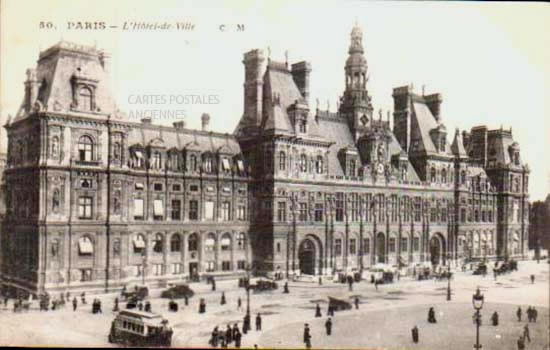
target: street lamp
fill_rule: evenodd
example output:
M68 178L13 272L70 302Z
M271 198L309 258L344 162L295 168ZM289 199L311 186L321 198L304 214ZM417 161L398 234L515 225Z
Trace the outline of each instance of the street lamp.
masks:
M448 278L447 295L447 301L450 301L451 299L451 283L450 285L451 278L450 267L448 273Z
M481 324L481 317L480 310L482 309L484 301L484 297L481 293L479 287L478 287L475 294L472 296L472 300L473 306L476 311L474 315L474 320L476 324L476 343L473 348L478 350L482 348L482 346L479 342L479 328Z
M142 255L142 285L145 286L145 279L146 261L146 257L145 250Z

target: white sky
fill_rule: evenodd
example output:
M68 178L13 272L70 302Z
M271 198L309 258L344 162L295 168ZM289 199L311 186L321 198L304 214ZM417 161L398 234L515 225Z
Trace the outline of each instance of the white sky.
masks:
M513 128L513 137L520 143L523 160L528 162L532 170L530 189L531 199L543 199L549 193L550 161L545 151L550 149L550 124L547 120L550 110L550 38L547 25L550 21L550 6L541 3L417 2L361 2L279 1L275 2L245 1L220 2L208 1L57 1L39 2L4 0L2 4L0 115L5 120L8 114L15 114L21 102L26 69L35 65L40 51L62 39L97 46L113 54L113 81L116 98L121 109L132 112L142 110L185 111L187 126L200 128L200 114L207 111L211 116L211 130L232 132L242 114L244 71L241 54L251 49L270 47L272 59L283 61L287 49L290 63L306 59L312 63L311 86L311 106L315 109L315 98L320 99L323 110L330 99L331 110L335 110L337 97L343 92L344 78L343 71L352 26L356 20L362 28L370 78L368 85L376 109L392 109L392 87L413 83L418 94L426 84L426 93L441 92L443 96L442 114L451 142L456 127L469 130L472 126L486 124L491 128ZM130 104L129 98L150 94L165 95L216 95L220 104ZM164 31L122 31L124 21L170 22L187 21L196 24L193 32ZM95 30L67 30L67 22L104 21L109 25L119 25L119 29ZM57 29L39 30L39 21L52 21ZM245 32L236 32L236 24L245 24ZM226 23L226 32L220 32L218 26Z

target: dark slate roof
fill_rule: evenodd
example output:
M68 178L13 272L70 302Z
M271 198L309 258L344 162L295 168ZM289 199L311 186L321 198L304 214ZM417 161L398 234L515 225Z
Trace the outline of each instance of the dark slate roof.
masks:
M411 130L411 139L415 138L419 140L419 150L429 154L430 153L434 154L441 153L448 155L451 155L448 141L446 144L445 152L438 152L434 144L430 135L431 130L443 127L435 119L427 105L424 103L415 101L412 103L413 107L413 130Z
M354 141L354 139L345 120L341 119L342 120L335 119L331 120L327 119L318 119L318 127L319 131L323 136L325 140L334 143L329 149L329 174L337 176L343 176L344 172L338 159L338 152L343 148L351 145L355 150L357 152Z
M455 135L451 146L451 150L455 156L462 158L466 158L467 156L466 150L465 150L462 138L462 136L458 129L456 129Z

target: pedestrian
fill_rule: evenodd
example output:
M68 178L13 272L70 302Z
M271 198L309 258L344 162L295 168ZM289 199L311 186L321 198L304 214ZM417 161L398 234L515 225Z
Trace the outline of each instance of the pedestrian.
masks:
M528 340L528 342L531 342L529 328L528 324L527 323L524 327L523 334L523 338Z
M306 323L304 327L303 340L305 344L307 349L310 349L311 347L311 337L309 325Z
M102 313L101 302L101 300L99 299L97 299L97 304L98 312L101 313Z
M494 279L496 282L497 280L497 278L498 274L496 269L493 269Z
M199 313L205 313L206 309L206 306L205 299L203 298L200 299L199 308Z
M70 299L71 294L68 290L66 293L66 298L68 302Z
M498 326L499 321L499 317L497 311L496 311L492 314L491 318L493 327L494 326Z
M82 304L86 304L85 293L86 292L82 292L81 297Z
M520 321L521 323L522 313L521 306L520 308L519 306L516 312L516 315L519 323Z
M221 300L221 305L225 305L226 303L225 293L222 291Z
M316 310L315 315L316 319L318 317L322 317L321 313L321 309L320 308L319 303L316 304Z
M331 335L332 327L332 322L330 316L325 323L326 333L329 337Z
M256 331L261 331L262 327L262 319L260 313L258 313L256 317L255 324L256 322Z
M151 304L150 301L146 301L145 304L145 306L144 311L147 312L152 312Z
M213 330L211 334L211 337L210 342L209 342L212 347L216 348L218 344L218 326L216 326Z
M228 324L226 329L225 336L226 344L230 344L232 341L233 336L233 332L230 325Z
M533 274L531 274L530 277L531 283L534 284L535 279L535 275Z
M433 307L430 307L428 314L428 322L431 323L435 323L437 322L435 316L435 312Z
M532 310L530 305L526 311L527 316L528 320L528 322L532 322Z
M318 284L321 285L322 285L322 279L320 276L318 279Z
M233 328L233 332L232 336L234 341L236 338L236 334L240 332L239 331L238 324L236 323L234 323Z
M414 343L418 343L419 339L419 331L416 325L412 328L411 332L412 334L412 339Z
M536 308L533 307L532 311L533 315L533 321L536 323L537 322L538 312L536 309Z
M285 282L284 286L283 293L288 294L289 294L288 282Z
M242 301L241 297L238 297L237 303L238 303L237 309L238 311L242 310Z
M72 302L73 306L73 311L76 311L78 302L77 303L77 299L78 298L74 297Z
M241 340L242 334L241 336L240 330L239 332L237 328L237 331L235 335L234 334L235 346L236 348L240 348L241 346Z
M139 300L138 307L139 311L143 311L143 303L140 301Z
M114 302L114 306L113 311L115 312L119 311L119 302L118 297L115 297Z
M356 309L359 309L359 299L357 295L355 298L355 305Z
M522 336L520 336L517 341L517 346L518 350L524 350L525 348L525 342Z
M185 306L188 306L188 297L186 293L184 296L184 302Z
M216 291L216 283L213 277L212 276L211 283L212 287L212 291Z
M348 275L347 277L348 283L349 291L352 291L353 289L353 279L352 277Z
M378 291L378 281L375 277L374 284L376 291Z
M245 314L243 322L243 333L246 334L247 334L248 330L250 330L250 316L247 312L247 314Z
M4 301L4 307L6 308L8 307L9 297L7 296L5 296Z

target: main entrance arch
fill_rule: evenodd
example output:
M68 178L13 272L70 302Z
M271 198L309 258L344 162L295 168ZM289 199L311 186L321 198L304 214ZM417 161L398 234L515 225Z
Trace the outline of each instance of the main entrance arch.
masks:
M385 235L381 232L380 231L377 235L376 240L376 246L377 262L380 263L385 263L386 261L386 248Z
M311 239L307 238L303 240L299 247L298 260L299 258L299 267L302 274L315 275L316 253L315 243Z
M445 242L444 238L440 233L436 233L431 237L429 246L430 252L430 260L433 265L445 265L445 256L446 258L445 249Z

